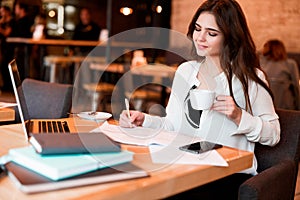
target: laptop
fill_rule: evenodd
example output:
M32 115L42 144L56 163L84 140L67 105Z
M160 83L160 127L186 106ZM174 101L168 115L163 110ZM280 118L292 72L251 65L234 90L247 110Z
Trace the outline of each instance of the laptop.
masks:
M22 83L16 61L14 58L8 65L10 75L13 87L13 89L16 101L23 130L25 134L26 139L28 140L31 134L50 133L73 133L77 132L75 127L74 125L70 125L70 119L44 119L46 120L38 119L34 119L26 120L25 122L24 118L23 111L27 109L26 104L21 104L20 99L20 94L18 90Z

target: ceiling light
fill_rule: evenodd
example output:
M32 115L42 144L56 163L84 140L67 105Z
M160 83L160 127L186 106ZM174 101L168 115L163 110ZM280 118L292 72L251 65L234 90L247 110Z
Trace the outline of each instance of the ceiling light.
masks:
M161 13L162 11L162 6L159 5L156 7L156 11L157 13Z
M121 13L126 16L127 16L133 13L133 9L128 7L123 7L120 9L120 13Z
M55 17L56 13L54 10L50 10L48 13L48 16L51 18Z

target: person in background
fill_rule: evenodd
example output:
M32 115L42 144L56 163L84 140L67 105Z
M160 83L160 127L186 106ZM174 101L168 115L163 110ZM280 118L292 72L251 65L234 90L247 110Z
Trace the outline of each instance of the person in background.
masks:
M7 37L11 34L12 29L12 25L13 17L12 19L11 9L7 6L2 6L0 9L0 32L1 38L2 36Z
M31 28L34 23L34 22L28 15L28 8L29 8L27 4L20 3L16 3L15 8L15 20L11 36L14 37L31 38L32 36Z
M98 41L100 35L101 29L92 19L91 13L89 9L85 7L84 7L80 9L79 19L80 17L80 22L76 25L72 39L75 40L96 41ZM86 64L87 63L82 63L81 66L81 72L78 79L79 79L80 85L82 85L85 83L91 82L93 78L93 73ZM95 48L92 46L80 46L82 47L70 48L69 49L69 54L70 56L74 55L81 56L86 56ZM71 70L71 74L75 74L72 71L72 67Z
M15 18L12 30L11 37L30 38L32 38L31 26L32 26L34 22L28 14L29 6L29 5L22 3L17 2L15 5ZM14 48L14 58L15 56L17 62L20 67L19 68L20 76L21 80L26 79L24 78L30 77L30 70L29 61L26 61L30 58L26 57L26 51L27 51L31 52L30 48L26 49L26 44L16 44Z
M80 21L75 28L72 40L79 40L94 41L98 41L99 39L100 32L101 30L99 26L94 22L92 20L90 12L88 8L82 8L80 11ZM74 52L74 53L86 55L94 48L92 47L81 47L79 50L79 52Z
M1 71L0 78L0 86L2 90L10 90L11 88L11 83L9 78L9 74L8 70L7 65L10 60L11 56L12 57L9 53L9 47L6 42L6 38L10 36L12 31L13 19L10 7L6 6L2 6L0 9L0 49L1 47L0 54L0 67Z
M175 75L165 117L152 116L138 111L131 110L129 117L124 110L120 115L119 124L123 127L131 127L140 126L157 129L161 128L167 130L199 137L210 142L218 143L239 149L254 152L255 142L271 146L276 145L280 139L280 124L273 104L271 92L264 73L260 68L258 55L243 12L236 0L206 0L197 10L189 26L187 36L193 43L194 60L181 64L177 70ZM176 199L237 199L239 185L257 173L257 162L254 155L252 167L248 169L195 189L170 197ZM216 94L215 102L209 110L196 110L191 106L190 91L195 89L204 89L213 90Z
M266 73L269 81L270 87L274 95L274 103L276 108L295 110L300 110L299 81L299 70L296 61L287 57L287 53L283 42L277 39L273 39L268 41L264 44L260 61L261 65L263 69Z

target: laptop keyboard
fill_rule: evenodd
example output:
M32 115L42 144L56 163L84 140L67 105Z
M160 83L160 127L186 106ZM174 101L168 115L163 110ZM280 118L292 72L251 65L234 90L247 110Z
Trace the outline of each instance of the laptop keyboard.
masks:
M67 121L38 121L38 127L39 133L69 133L70 131Z

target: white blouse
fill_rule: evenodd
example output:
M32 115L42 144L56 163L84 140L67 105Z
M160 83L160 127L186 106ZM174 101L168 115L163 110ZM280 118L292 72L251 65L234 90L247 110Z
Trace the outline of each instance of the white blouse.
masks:
M251 114L245 110L246 103L241 83L236 77L233 77L233 91L236 102L242 109L242 115L239 127L223 114L212 110L206 110L202 111L198 128L192 125L191 120L188 116L190 111L186 101L188 96L189 90L194 86L198 87L201 83L197 78L197 74L202 64L196 61L189 61L180 65L174 77L172 89L166 111L166 117L159 117L146 114L143 126L151 128L162 128L168 130L199 137L209 141L244 150L254 152L255 141L265 145L273 146L279 142L280 138L280 127L277 114L276 115L271 96L263 87L252 81L249 81L249 96L253 114ZM224 72L215 77L215 88L216 96L221 95L230 95L227 79ZM253 166L249 169L242 172L247 173L256 174L257 162L254 155ZM262 80L266 82L263 72L257 71L258 75Z

